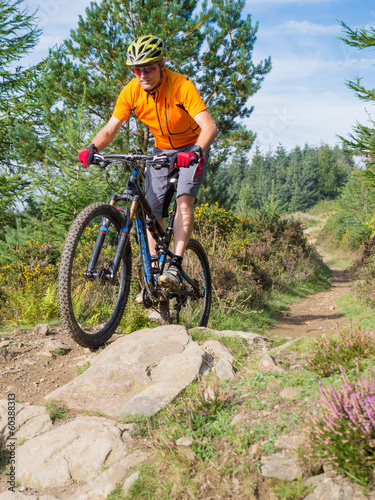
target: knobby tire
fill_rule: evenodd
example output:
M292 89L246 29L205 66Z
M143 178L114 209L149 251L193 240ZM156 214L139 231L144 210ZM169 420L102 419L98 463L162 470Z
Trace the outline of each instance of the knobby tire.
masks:
M58 292L60 313L64 327L77 343L84 347L95 348L102 346L112 336L119 324L124 313L129 294L131 274L131 249L129 240L126 244L117 276L115 280L106 280L99 277L92 279L85 278L83 274L87 268L100 227L101 220L104 216L110 222L100 254L96 268L98 276L102 276L109 267L117 246L119 234L122 226L123 218L117 209L105 203L94 203L83 210L74 221L68 233L61 256L58 283Z

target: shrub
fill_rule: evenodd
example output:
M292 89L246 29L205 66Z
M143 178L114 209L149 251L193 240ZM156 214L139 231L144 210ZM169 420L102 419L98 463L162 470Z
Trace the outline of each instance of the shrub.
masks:
M276 211L263 209L252 213L251 217L236 217L232 212L220 208L218 204L212 205L205 204L195 208L195 228L196 236L204 245L210 259L215 306L219 309L222 315L227 315L234 311L245 315L247 307L263 308L268 298L268 292L272 290L287 291L294 289L297 284L314 279L322 263L308 244L299 221L282 218Z
M373 189L367 186L358 172L354 172L353 176L343 190L338 202L338 207L336 213L328 219L325 229L326 232L330 233L332 242L340 245L344 245L352 249L356 249L360 245L364 243L371 234L373 230L371 227L371 220L373 216L375 205L373 194Z
M346 370L355 366L355 359L366 359L375 355L375 339L374 332L368 332L358 327L355 329L351 327L341 331L338 327L338 334L334 336L319 338L315 340L316 347L312 350L312 356L309 362L309 369L314 372L323 377L331 376L334 372L339 372L339 366L343 366Z
M15 248L12 255L2 256L0 267L0 295L2 299L0 307L0 319L7 321L14 321L18 324L34 324L38 322L51 320L58 316L57 293L57 285L58 263L60 252L60 248L57 244L36 242L31 240L28 245Z
M340 367L343 384L340 390L336 390L330 385L328 389L321 384L320 390L322 397L318 402L321 410L321 415L312 417L313 424L311 432L310 439L315 457L322 459L326 463L332 464L339 472L347 475L356 482L364 486L368 486L373 482L375 462L375 380L373 371L369 377L361 378L357 365L357 381L353 382L349 381L342 367Z
M355 280L353 284L353 292L370 306L375 308L375 239L368 239L363 247L361 258L359 259L352 265L351 272Z

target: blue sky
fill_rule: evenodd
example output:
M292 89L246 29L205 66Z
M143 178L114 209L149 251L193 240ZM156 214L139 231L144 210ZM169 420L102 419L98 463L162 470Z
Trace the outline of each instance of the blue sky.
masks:
M356 98L353 92L345 86L345 81L360 75L365 86L372 89L375 59L375 51L370 49L360 51L349 47L337 38L343 34L338 21L343 21L353 28L360 26L368 27L375 26L375 4L369 0L247 0L243 13L251 14L253 22L259 21L259 28L253 55L254 64L271 55L273 67L258 93L251 98L250 103L256 108L245 124L258 135L256 144L264 151L274 150L280 143L289 150L298 145L340 144L337 135L348 136L356 122L366 123L372 110L370 106ZM24 0L24 4L32 11L39 8L40 27L44 30L39 45L28 59L33 62L47 55L48 48L68 37L71 29L76 27L79 13L84 15L85 8L90 4L89 0Z

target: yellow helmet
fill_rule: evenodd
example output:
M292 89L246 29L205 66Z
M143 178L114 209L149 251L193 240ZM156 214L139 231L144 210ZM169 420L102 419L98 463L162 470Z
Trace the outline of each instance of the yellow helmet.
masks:
M164 45L162 40L152 35L145 35L132 42L128 48L127 53L127 64L132 66L142 64L156 62L162 60L166 52Z

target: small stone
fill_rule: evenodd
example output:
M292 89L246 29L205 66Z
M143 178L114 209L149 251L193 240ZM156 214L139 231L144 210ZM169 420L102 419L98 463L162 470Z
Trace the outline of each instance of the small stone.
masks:
M51 352L43 351L38 351L40 352L35 353L39 356L51 358L53 357L53 354Z
M281 449L297 451L303 444L305 439L303 434L286 434L288 435L279 436L276 441L275 443L275 447Z
M226 359L231 363L233 362L234 358L233 356L227 348L217 340L207 340L203 345L202 343L202 347L216 359Z
M32 366L36 364L37 363L33 360L29 359L24 359L23 363L28 366Z
M194 460L195 456L195 455L192 449L191 450L191 446L193 443L193 439L189 436L184 436L176 440L176 444L178 453L184 458L190 461Z
M45 351L47 351L53 354L55 354L56 349L57 350L67 352L71 350L71 348L62 342L58 340L51 340L53 339L46 341L43 347Z
M153 311L148 314L148 318L152 320L158 321L162 321L162 318L159 312L155 311Z
M325 499L334 500L353 500L353 494L354 492L352 486L339 484L334 481L330 478L324 478L320 481L319 481L314 491L306 496L304 500L327 500Z
M192 438L189 436L184 436L176 440L176 445L179 446L191 446L193 442Z
M242 414L238 414L234 416L230 424L230 425L235 426L241 425L243 422L243 418Z
M38 336L45 336L49 335L49 328L47 324L39 324L34 328L33 333L33 335Z
M263 371L271 371L279 373L284 373L286 370L282 366L278 365L276 361L273 357L268 354L265 354L262 358L258 365L260 370Z
M284 399L295 399L298 395L301 389L302 388L298 388L290 386L283 389L280 393L280 397Z
M235 375L234 372L232 365L230 361L226 359L220 359L216 365L215 367L215 371L217 375L220 380L226 380L233 379Z
M297 457L283 454L279 453L276 453L270 456L262 456L261 459L262 466L261 469L261 474L266 477L276 478L282 480L293 481L299 477L302 476L303 472L299 464Z

